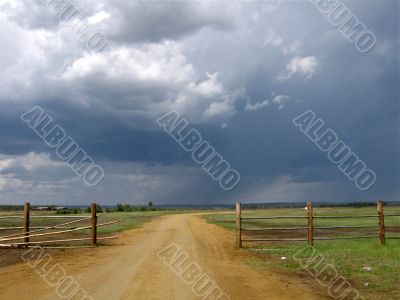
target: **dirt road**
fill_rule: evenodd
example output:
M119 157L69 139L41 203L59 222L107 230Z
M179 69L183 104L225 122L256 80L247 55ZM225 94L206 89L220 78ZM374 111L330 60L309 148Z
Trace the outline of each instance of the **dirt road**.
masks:
M94 300L131 299L177 299L181 300L200 299L192 290L192 286L186 283L156 255L159 251L174 243L189 255L187 262L195 262L201 267L203 274L207 274L231 299L322 299L321 294L317 295L309 286L293 277L288 277L274 273L258 272L248 267L243 253L234 249L232 235L222 228L206 223L198 216L187 214L164 216L146 224L144 228L123 232L114 246L80 250L69 250L55 256L53 261L61 265ZM0 300L59 299L55 287L51 287L25 263L0 268Z

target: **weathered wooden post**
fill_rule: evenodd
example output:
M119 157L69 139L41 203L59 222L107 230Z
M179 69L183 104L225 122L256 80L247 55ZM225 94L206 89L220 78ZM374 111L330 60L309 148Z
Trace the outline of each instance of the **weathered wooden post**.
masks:
M242 248L241 230L241 204L240 202L236 202L236 247L238 248Z
M30 203L28 202L27 201L24 205L24 225L23 229L24 237L24 241L25 243L29 243L29 239L30 215Z
M91 206L91 224L92 222L91 232L92 244L95 245L97 244L97 207L96 203L92 203Z
M381 245L384 245L385 243L385 230L384 221L383 206L383 202L380 198L377 203L378 215L379 218L380 234L379 233Z
M313 203L309 202L307 204L307 214L308 226L307 231L308 245L314 246L313 245L313 211L312 204Z

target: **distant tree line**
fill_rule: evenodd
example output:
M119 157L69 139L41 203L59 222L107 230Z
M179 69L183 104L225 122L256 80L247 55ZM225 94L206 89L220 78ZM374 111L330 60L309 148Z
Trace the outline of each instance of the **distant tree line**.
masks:
M322 207L355 207L353 208L369 207L376 206L377 204L373 202L357 202L353 203L346 203L328 204L320 204L317 206ZM387 204L386 202L382 201L384 206L388 205Z
M99 205L97 203L97 213L101 213L106 212L108 213L113 212L125 212L146 211L163 211L166 209L162 208L158 208L154 207L152 202L149 202L147 206L136 206L128 204L123 204L119 203L114 207L108 207L104 209ZM79 208L68 208L56 211L57 214L74 214L87 213L91 213L91 208L90 206L85 209Z
M86 207L88 208L67 208L61 209L56 211L56 214L76 214L87 213L91 213L91 206ZM98 204L97 204L96 208L96 212L98 213L102 213L106 211Z
M0 205L0 211L23 211L24 209L25 208L21 205Z
M58 210L57 209L56 214L80 214L85 213L87 209L77 208L66 208Z
M147 206L136 206L128 204L124 204L118 203L116 207L115 208L107 209L108 212L125 212L144 211L163 211L166 209L162 208L158 208L154 207L152 202L149 202Z
M278 208L300 208L305 206L305 203L300 203L271 203L249 204L242 204L242 208L251 209L255 209ZM316 207L326 208L333 207L352 207L356 208L367 207L372 207L377 205L376 202L356 202L350 203L352 202L346 203L323 203L313 202L313 206ZM396 205L400 204L399 202L387 202L383 201L384 206ZM234 206L231 207L234 209Z
M147 206L145 205L140 206L136 206L128 204L124 204L118 203L117 206L113 207L102 208L98 203L97 205L97 213L110 212L123 212L146 211L160 211L167 210L164 208L157 208L153 206L153 202L148 202ZM46 207L46 211L55 211L56 214L76 214L91 213L91 205L85 208L79 207L65 207L61 209L56 210L56 206L52 205ZM25 206L19 205L0 205L0 211L23 211Z

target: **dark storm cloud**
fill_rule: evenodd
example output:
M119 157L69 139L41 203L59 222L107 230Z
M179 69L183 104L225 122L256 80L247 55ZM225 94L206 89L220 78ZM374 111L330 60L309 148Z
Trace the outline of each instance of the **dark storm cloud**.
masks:
M292 201L296 200L333 201L341 200L356 201L375 200L379 195L388 200L397 200L399 195L399 56L399 14L397 1L345 2L348 7L377 35L377 44L371 52L361 53L309 2L283 2L276 10L270 11L260 3L239 3L226 7L221 3L207 3L103 1L80 3L80 7L111 40L105 52L94 55L85 53L73 36L44 9L43 14L31 5L20 4L14 12L4 8L0 20L3 25L1 52L3 71L0 95L0 187L1 202L19 201L21 195L39 201L64 203L69 198L75 204L95 198L106 203L125 202L146 202L150 198L157 203L230 203L236 200L250 201ZM99 187L88 189L66 167L60 163L55 155L18 117L34 105L41 105L106 171L106 178ZM171 110L178 110L242 176L241 184L231 192L221 190L155 122L158 117ZM328 160L326 156L292 124L292 118L309 109L314 110L353 150L377 175L377 182L369 192L360 191ZM48 28L45 34L37 28Z

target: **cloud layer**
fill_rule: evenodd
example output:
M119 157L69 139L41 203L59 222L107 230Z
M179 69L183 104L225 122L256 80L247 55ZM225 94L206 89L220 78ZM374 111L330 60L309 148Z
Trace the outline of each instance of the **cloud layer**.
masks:
M230 203L234 201L356 201L375 200L379 195L386 200L398 200L400 174L399 147L399 3L395 1L368 1L368 5L351 1L345 4L377 35L377 44L369 53L361 53L309 2L278 1L262 2L170 2L88 1L75 3L81 14L108 38L107 46L99 53L91 53L68 24L47 1L10 0L0 3L0 138L0 203L21 203L29 199L34 203L86 204L94 200L106 204L121 202L142 203ZM377 174L377 183L367 192L359 191L292 124L292 118L309 109L314 110ZM103 183L95 188L87 188L39 137L20 120L20 115L39 104L104 168L106 175ZM157 118L170 111L176 111L186 118L241 175L241 183L234 191L226 192L219 188L156 123Z

